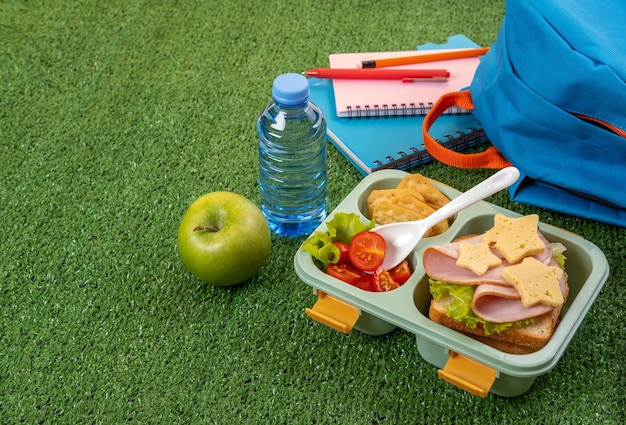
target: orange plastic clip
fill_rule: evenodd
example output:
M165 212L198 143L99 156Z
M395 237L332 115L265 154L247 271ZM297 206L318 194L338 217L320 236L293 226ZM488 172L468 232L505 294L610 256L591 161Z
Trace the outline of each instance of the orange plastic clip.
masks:
M331 328L344 333L349 334L359 318L360 314L357 308L352 306L321 291L318 291L318 299L313 308L306 308L305 311L310 318Z
M496 378L496 370L450 350L449 355L450 357L443 370L438 370L438 377L441 379L466 391L483 398L487 396Z

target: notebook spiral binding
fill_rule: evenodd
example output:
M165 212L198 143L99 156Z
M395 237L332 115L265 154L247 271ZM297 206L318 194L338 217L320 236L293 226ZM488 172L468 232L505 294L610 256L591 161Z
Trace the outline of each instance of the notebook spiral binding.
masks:
M395 116L403 116L426 115L433 105L432 102L425 103L421 103L399 104L393 104L389 105L385 104L380 105L348 106L347 109L347 117L350 118L388 117ZM467 113L471 111L455 106L446 110L445 114L452 114Z
M372 172L384 169L394 169L407 170L424 164L432 161L434 159L422 144L422 148L412 147L408 153L403 151L397 153L397 157L388 156L381 160L375 161L376 167L372 169ZM461 151L475 146L481 143L488 141L487 135L482 128L470 127L465 131L458 131L452 135L446 135L444 141L438 140L436 141L449 149L456 151Z

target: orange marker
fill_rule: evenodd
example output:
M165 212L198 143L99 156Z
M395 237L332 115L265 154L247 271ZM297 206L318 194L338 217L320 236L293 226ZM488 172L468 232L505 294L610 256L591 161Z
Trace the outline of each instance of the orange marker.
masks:
M488 46L487 48L480 48L459 50L444 52L431 53L419 55L415 55L393 58L372 60L362 61L356 65L360 68L376 68L421 63L440 61L473 57L484 55L489 50Z

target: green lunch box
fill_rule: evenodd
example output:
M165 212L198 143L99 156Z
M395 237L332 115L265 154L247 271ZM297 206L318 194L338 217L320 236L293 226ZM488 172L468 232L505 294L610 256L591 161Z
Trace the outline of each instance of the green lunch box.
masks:
M380 293L366 291L331 277L316 267L310 254L299 248L294 259L295 270L300 279L314 289L318 301L305 311L313 319L341 332L348 333L354 329L373 336L383 335L399 328L412 333L416 336L418 350L423 359L437 367L439 377L473 394L484 397L491 393L501 396L514 397L528 391L537 377L550 371L558 362L608 277L609 269L606 257L596 245L570 232L540 222L540 230L550 242L559 242L566 246L566 271L568 275L569 295L561 314L561 320L548 344L538 351L530 354L508 354L430 320L428 314L431 297L428 280L422 266L422 254L427 247L449 242L462 235L482 233L493 226L494 214L499 213L513 218L520 215L482 200L460 212L453 219L448 230L438 236L423 238L408 258L413 272L409 280L399 288L388 292ZM338 212L355 213L361 216L363 223L368 223L366 201L371 190L395 188L408 173L396 170L382 170L366 176L329 216L328 221ZM450 187L434 182L438 189L451 199L461 193ZM324 222L317 230L327 230Z

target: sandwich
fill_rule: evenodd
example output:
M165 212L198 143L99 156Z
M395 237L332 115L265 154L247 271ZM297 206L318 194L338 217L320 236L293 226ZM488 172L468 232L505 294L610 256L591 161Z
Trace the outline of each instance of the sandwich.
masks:
M493 227L482 234L465 236L450 243L426 248L423 257L423 267L428 276L432 299L429 310L430 319L447 327L460 332L504 352L515 354L528 354L543 348L551 338L559 322L561 312L566 301L569 289L564 268L565 248L561 243L550 243L538 229L538 216L534 214L517 218L511 218L495 213Z

